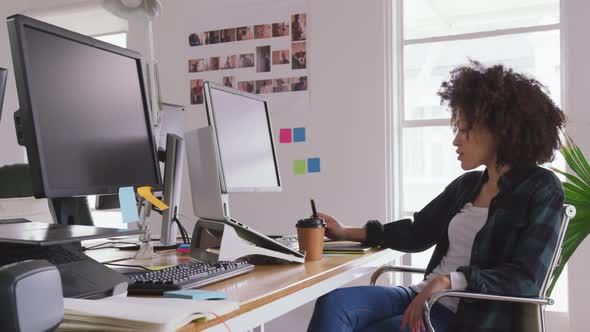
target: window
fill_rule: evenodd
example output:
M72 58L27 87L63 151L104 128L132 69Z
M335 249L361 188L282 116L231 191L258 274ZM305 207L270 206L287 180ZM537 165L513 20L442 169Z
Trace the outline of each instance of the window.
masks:
M104 35L94 36L93 37L99 40L113 44L120 47L125 48L127 47L127 33L123 32L121 33L108 34Z
M400 193L397 204L402 216L407 216L420 209L444 189L446 185L463 172L457 159L452 144L453 135L449 124L450 112L442 106L436 93L443 81L448 79L452 68L467 63L469 58L487 64L501 63L532 76L547 86L556 104L561 105L559 6L559 0L527 0L518 2L499 0L493 2L461 0L448 1L440 0L398 0L396 12L401 12L401 22L396 22L396 29L401 30L402 49L396 53L401 59L401 69L397 74L402 87L399 92L397 128L400 132L398 146L400 160L399 183ZM562 277L553 294L556 304L550 310L567 311L567 277ZM411 255L412 265L425 267L432 253L431 249L426 252ZM421 276L414 276L412 282L421 281ZM564 164L562 159L556 161L558 167Z

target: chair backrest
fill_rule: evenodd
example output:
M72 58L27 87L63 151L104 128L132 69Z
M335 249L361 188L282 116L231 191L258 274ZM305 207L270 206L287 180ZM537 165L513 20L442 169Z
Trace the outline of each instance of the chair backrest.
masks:
M573 205L565 204L562 208L561 220L560 229L556 245L556 249L553 255L546 275L540 289L539 297L545 297L548 288L553 278L553 274L555 269L560 263L561 260L562 244L565 237L566 231L570 221L576 214L576 210Z
M545 331L544 320L544 308L538 305L530 304L514 304L513 309L513 322L512 331L527 332L532 332ZM575 206L565 204L562 208L561 220L559 233L556 245L556 249L552 256L548 270L540 289L539 293L539 297L545 297L548 287L552 281L555 268L560 264L562 245L569 222L576 214Z

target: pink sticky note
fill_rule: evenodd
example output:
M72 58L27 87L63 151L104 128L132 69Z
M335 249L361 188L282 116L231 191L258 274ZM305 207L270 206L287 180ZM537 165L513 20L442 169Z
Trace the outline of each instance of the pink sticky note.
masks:
M290 128L282 128L281 130L280 128L279 142L282 143L291 143L292 141L292 129Z

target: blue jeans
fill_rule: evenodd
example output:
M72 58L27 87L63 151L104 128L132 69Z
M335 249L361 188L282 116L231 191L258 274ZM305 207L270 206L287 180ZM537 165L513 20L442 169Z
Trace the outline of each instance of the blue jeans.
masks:
M402 332L410 331L409 325L402 331L400 327L405 311L417 293L409 288L401 287L362 286L337 289L319 298L316 302L314 311L307 332L355 331L370 332L376 331ZM436 332L447 332L448 321L455 315L452 311L439 304L435 304L431 312L431 320Z

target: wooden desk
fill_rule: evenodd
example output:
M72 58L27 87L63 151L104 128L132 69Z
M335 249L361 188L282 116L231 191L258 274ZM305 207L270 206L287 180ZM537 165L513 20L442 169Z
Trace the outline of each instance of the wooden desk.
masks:
M387 249L383 250L374 250L362 255L324 255L322 260L300 264L278 265L258 265L253 272L204 287L202 289L222 291L227 293L229 299L240 302L240 309L220 317L232 331L242 331L252 329L265 323L315 299L320 296L372 272L376 268L400 257L403 253ZM137 264L145 266L151 266L172 265L181 263L189 258L177 255L172 252L162 254L151 260L121 260L126 254L110 250L113 255L113 259L122 264ZM192 323L184 327L181 331L227 331L226 327L218 318L204 323ZM107 249L87 252L89 256L104 262L108 258ZM134 255L128 252L127 257Z

